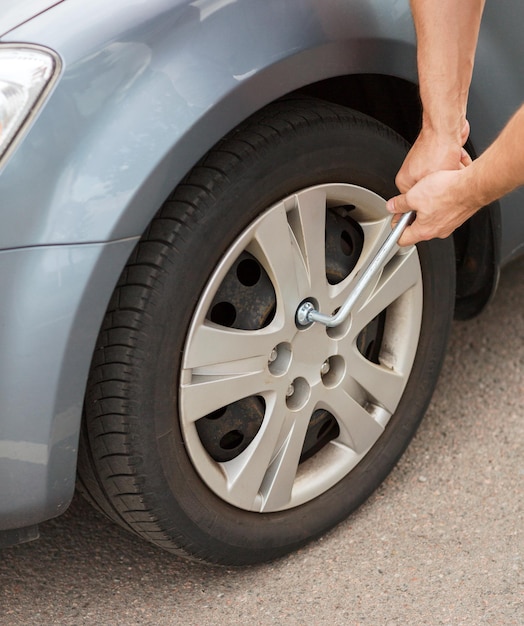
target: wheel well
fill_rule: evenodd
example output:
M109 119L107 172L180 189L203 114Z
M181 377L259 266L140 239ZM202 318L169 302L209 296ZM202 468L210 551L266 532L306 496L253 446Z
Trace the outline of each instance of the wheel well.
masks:
M369 115L393 129L411 144L417 137L421 122L421 106L417 85L397 77L374 74L360 74L340 77L317 82L302 89L297 93L316 97L343 105ZM453 234L456 255L457 283L455 314L455 319L468 319L479 313L488 302L495 288L498 276L498 239L496 234L499 230L500 217L498 203L481 210ZM466 146L472 157L476 156L474 147L469 140Z

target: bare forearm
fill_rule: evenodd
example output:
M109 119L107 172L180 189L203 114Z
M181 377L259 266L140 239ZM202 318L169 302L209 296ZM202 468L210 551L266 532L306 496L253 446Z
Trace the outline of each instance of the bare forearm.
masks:
M466 120L466 111L468 92L470 85L481 18L485 0L410 0L417 34L417 48L420 88L420 93L423 105L423 127L441 135L452 136L460 141Z
M465 195L470 194L474 204L478 207L486 205L503 196L524 183L524 104L510 120L499 136L483 154L469 167L464 170L461 185L461 192Z
M417 34L417 52L421 100L423 105L423 115L421 131L397 175L396 182L398 189L404 193L423 177L434 171L459 169L470 164L471 160L463 147L469 135L469 125L466 118L468 92L471 80L476 46L484 4L484 0L410 0Z

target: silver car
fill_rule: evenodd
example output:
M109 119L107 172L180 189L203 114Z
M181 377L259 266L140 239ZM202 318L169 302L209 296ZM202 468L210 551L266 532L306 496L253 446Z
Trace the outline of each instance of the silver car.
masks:
M0 0L0 542L5 546L38 537L38 524L65 511L76 487L113 521L170 552L206 562L239 565L275 558L301 546L349 516L387 476L410 441L430 401L442 363L451 321L476 316L493 295L500 267L524 249L523 194L520 190L477 214L450 238L395 251L341 325L300 324L295 315L306 300L328 316L339 309L391 229L384 201L396 193L394 178L420 125L414 29L407 1L331 0L61 0ZM518 0L487 4L469 105L471 135L467 148L474 156L484 149L524 98L523 43L524 4Z

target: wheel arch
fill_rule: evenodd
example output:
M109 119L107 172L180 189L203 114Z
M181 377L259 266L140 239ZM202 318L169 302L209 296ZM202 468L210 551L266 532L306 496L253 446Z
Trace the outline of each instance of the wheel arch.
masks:
M76 3L62 3L5 35L3 42L33 42L54 49L63 60L63 73L54 91L29 132L8 163L0 180L0 192L6 203L14 207L13 218L0 236L0 248L108 241L141 235L172 189L216 142L265 105L304 87L330 78L355 74L385 74L413 80L416 75L415 42L408 1L394 8L358 0L318 3L311 0L225 2L152 0L145 11L120 0L109 4L96 0L85 9ZM21 199L3 180L20 179L29 167L35 176L34 184ZM111 22L120 24L116 36Z
M131 13L125 2L112 3L112 12L122 11L122 42L109 38L103 0L96 0L101 13L89 12L90 20L99 20L100 32L92 43L93 52L86 59L76 47L70 25L74 22L71 11L79 11L66 2L11 32L5 41L40 41L58 51L64 59L65 73L40 119L8 165L17 180L30 166L38 178L20 199L14 185L0 185L0 192L6 203L17 209L0 236L0 247L96 242L140 236L172 190L215 143L258 110L273 101L296 93L312 95L361 111L391 127L412 143L420 126L420 106L416 84L416 48L408 3L393 10L359 0L322 4L292 0L284 8L270 3L248 3L245 8L227 1L211 12L206 3L179 2L167 8L164 0L154 0L159 13L150 20L150 29L137 33L137 18L144 22L144 15ZM468 252L464 266L458 268L459 285L481 284L478 295L468 294L467 314L458 313L463 318L480 311L496 283L500 229L498 206L493 206L489 218L474 219L456 238L457 249ZM154 117L150 105L165 101L168 88L174 98ZM223 40L215 34L231 32L230 48L224 60ZM274 24L268 42L260 25ZM275 26L274 11L283 12L281 23ZM53 162L47 157L50 149L55 152ZM251 36L251 46L246 49L247 33ZM129 128L138 128L143 132L130 134ZM141 155L130 161L128 154ZM217 66L226 68L217 75ZM489 247L491 255L481 253Z

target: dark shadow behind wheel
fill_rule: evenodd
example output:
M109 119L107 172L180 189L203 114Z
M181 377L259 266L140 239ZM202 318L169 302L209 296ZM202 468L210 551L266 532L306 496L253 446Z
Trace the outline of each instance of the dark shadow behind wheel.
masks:
M383 435L354 469L338 483L312 500L291 509L261 514L232 506L212 492L200 478L187 453L178 418L178 379L186 335L200 294L226 250L240 233L272 204L299 190L324 183L343 182L359 185L387 198L395 194L394 179L406 152L406 144L387 128L362 115L317 100L291 100L270 105L220 142L188 175L160 210L134 251L115 290L98 339L87 388L79 464L79 488L88 499L119 524L166 550L206 562L237 565L267 561L297 548L342 521L372 493L392 469L412 437L430 401L444 355L454 302L454 258L451 240L438 240L418 246L423 282L423 314L419 345L407 387ZM212 430L200 435L212 451ZM319 426L327 432L333 425L328 422Z

